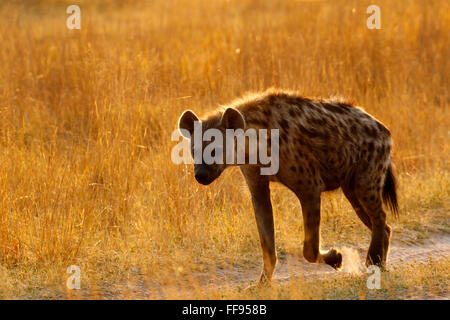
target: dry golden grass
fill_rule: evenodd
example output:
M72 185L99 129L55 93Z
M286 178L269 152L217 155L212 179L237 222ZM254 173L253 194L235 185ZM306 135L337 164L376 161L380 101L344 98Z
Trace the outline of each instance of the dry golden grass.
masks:
M283 292L249 294L232 287L222 291L217 288L204 290L201 285L223 268L252 266L261 260L258 238L248 193L238 170L230 169L209 188L197 185L190 166L176 166L170 160L170 136L182 111L188 107L201 114L248 91L261 90L271 86L295 89L313 96L341 95L354 100L391 129L395 145L394 156L400 183L401 218L391 222L396 233L414 232L423 237L432 231L449 232L449 201L450 179L448 167L450 115L449 106L449 51L450 9L447 1L376 1L381 8L382 30L367 30L365 9L374 1L265 1L261 0L81 1L82 30L68 30L65 25L67 1L36 1L1 1L0 9L0 298L114 298L119 289L127 298L160 297L158 289L170 298L181 292L192 298L303 298L346 297L345 293L327 296L323 290L336 285L327 280L309 284L301 294L293 294L298 282L289 283ZM326 194L323 200L323 245L356 244L370 237L340 192ZM278 253L298 254L302 244L301 210L297 200L286 189L275 186L273 192ZM80 265L82 272L82 291L65 290L66 269L71 264ZM342 290L352 290L352 281L342 280ZM441 262L437 267L448 273L448 262ZM434 273L425 267L423 274L432 278ZM395 278L398 283L408 286L407 279Z

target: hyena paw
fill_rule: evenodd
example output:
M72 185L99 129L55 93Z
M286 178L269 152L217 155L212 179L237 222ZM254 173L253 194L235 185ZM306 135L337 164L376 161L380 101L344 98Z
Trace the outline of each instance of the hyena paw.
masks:
M244 292L253 293L265 288L270 288L271 286L271 282L269 281L264 281L260 279L261 280L253 282L247 286L244 290Z
M323 257L325 263L329 265L335 269L338 270L342 268L342 260L343 262L342 254L338 251L335 249L330 249Z
M369 267L373 265L379 267L381 271L388 271L387 266L387 262L379 258L379 256L377 256L371 257L368 253L366 260L366 267Z

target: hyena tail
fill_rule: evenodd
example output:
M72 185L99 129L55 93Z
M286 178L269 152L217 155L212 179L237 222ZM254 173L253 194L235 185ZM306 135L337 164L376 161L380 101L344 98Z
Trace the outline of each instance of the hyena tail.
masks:
M396 179L393 173L392 167L392 163L391 162L387 171L383 188L382 193L383 202L388 206L393 213L395 217L398 217L398 213L397 188L397 184Z

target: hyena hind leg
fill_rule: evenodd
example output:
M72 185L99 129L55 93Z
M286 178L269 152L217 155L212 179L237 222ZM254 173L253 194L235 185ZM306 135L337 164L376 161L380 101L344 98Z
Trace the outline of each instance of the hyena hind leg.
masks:
M371 240L366 261L366 265L376 265L384 269L386 268L389 249L389 245L392 231L391 227L386 223L386 214L382 207L381 189L376 192L369 189L367 190L358 190L356 193L358 201L364 209L370 219L372 234Z
M372 225L370 217L365 210L356 196L355 191L352 189L345 187L342 188L344 194L352 206L356 213L360 219L369 230L372 230Z

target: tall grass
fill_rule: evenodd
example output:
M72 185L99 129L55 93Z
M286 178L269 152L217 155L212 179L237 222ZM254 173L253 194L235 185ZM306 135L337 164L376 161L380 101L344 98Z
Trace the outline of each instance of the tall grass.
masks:
M171 288L200 274L213 277L220 268L252 265L260 261L259 243L248 193L239 172L233 169L208 188L196 184L190 166L176 166L170 160L170 136L182 111L188 107L201 114L248 91L263 90L271 86L295 89L312 96L342 95L353 100L390 127L394 141L394 159L400 176L403 217L393 224L399 230L405 226L441 224L448 219L449 179L448 167L450 114L449 109L449 4L445 1L376 1L381 8L382 30L366 29L368 1L156 0L150 1L77 1L82 11L82 30L67 30L65 8L74 1L7 1L0 4L0 276L0 297L65 297L74 293L63 293L69 264L79 264L89 297L106 297L114 292L117 285L138 278L145 282L131 285L149 288ZM323 242L327 245L369 237L340 192L325 196L323 203ZM284 189L275 186L273 195L278 252L300 252L302 238L301 210L296 199Z

